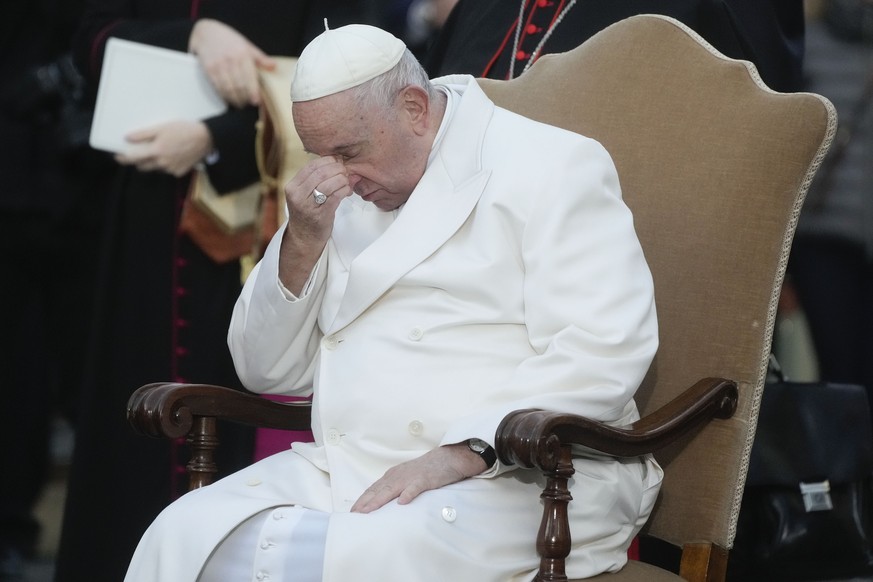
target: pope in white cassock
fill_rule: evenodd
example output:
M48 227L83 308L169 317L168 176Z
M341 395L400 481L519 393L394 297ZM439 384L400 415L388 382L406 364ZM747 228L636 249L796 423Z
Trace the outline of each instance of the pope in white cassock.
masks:
M127 573L127 582L342 581L501 582L532 579L538 566L534 536L542 516L540 476L497 462L492 446L496 429L505 414L517 409L538 408L576 413L619 425L639 418L633 397L658 346L652 281L611 159L599 142L527 119L493 105L471 76L448 76L430 81L400 40L374 27L353 25L321 33L301 54L291 90L295 128L312 159L284 188L290 216L247 281L236 306L228 340L239 375L249 390L272 394L313 395L313 443L301 443L184 497L167 508L144 535ZM573 550L567 561L567 575L582 578L622 567L629 544L651 512L663 474L651 457L620 461L576 457L570 509Z

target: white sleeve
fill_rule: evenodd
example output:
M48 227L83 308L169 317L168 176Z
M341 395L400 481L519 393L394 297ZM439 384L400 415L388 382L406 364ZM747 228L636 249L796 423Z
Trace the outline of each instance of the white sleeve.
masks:
M296 297L281 284L279 277L279 251L284 231L284 227L273 238L264 255L247 279L233 312L227 340L236 370L244 386L256 393L310 395L321 334L317 324L318 311L324 291L326 257L323 255L314 269L300 297Z

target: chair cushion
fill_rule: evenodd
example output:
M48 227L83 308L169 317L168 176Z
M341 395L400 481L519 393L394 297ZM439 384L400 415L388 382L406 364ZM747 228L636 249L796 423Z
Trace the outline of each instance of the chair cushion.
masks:
M673 573L643 562L630 560L627 564L621 571L614 573L605 573L589 578L584 579L584 582L637 582L643 581L650 582L684 582L684 579ZM582 580L573 580L570 582L583 582Z

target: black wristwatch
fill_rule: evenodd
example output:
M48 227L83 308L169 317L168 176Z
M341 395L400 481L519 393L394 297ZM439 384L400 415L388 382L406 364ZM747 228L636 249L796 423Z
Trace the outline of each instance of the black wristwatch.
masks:
M473 438L466 441L466 442L469 449L479 455L485 462L489 470L496 462L497 458L495 450L486 442L480 439Z

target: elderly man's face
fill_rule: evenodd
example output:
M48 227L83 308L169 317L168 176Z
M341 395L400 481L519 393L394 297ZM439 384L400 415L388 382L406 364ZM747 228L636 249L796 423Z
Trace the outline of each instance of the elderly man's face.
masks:
M320 156L333 156L342 161L348 172L350 186L359 196L384 210L392 210L406 202L423 174L430 147L424 143L412 128L409 116L400 104L389 112L376 107L362 109L347 91L312 101L296 103L293 108L293 115L297 131L306 150Z

